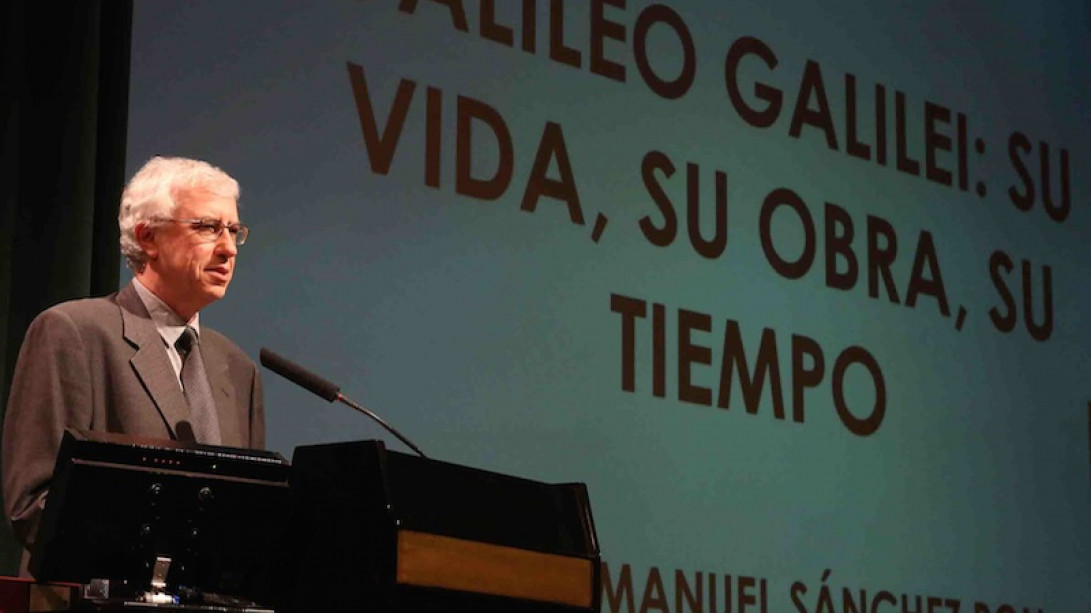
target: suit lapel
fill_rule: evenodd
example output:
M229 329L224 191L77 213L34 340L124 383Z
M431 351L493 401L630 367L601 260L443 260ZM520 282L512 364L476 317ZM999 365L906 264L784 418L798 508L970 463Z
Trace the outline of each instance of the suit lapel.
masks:
M242 438L237 420L233 418L237 413L231 408L235 406L234 390L229 374L228 365L223 352L220 348L217 338L211 333L202 332L202 355L215 401L220 425L222 444L230 446L242 446Z
M122 316L124 338L137 350L130 360L132 366L163 418L172 437L178 439L177 424L190 421L189 409L180 387L178 379L165 350L163 341L135 289L130 284L118 293L118 302Z

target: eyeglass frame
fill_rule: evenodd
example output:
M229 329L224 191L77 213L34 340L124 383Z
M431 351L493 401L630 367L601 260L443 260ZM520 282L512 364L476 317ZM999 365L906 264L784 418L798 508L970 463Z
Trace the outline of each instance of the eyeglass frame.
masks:
M205 239L209 242L214 242L220 239L226 229L236 246L242 246L247 242L250 227L242 223L227 224L220 220L212 218L201 218L185 219L162 217L154 217L151 221L175 222L188 224L200 237ZM214 236L202 236L202 231L214 231Z

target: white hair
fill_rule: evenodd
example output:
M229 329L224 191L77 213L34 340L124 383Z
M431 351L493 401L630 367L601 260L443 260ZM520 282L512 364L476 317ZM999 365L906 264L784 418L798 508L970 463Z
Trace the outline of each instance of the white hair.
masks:
M120 250L130 268L139 273L144 267L148 259L136 239L135 231L137 224L171 216L178 205L178 199L181 194L197 189L208 191L218 196L239 200L239 187L237 181L220 169L200 160L157 156L148 161L131 179L122 194L118 218L120 234Z

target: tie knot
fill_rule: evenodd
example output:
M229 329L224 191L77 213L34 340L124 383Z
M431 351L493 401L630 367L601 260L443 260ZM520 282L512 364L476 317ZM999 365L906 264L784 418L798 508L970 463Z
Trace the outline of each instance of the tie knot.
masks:
M197 343L197 338L195 330L188 325L175 343L176 348L183 357L187 355Z

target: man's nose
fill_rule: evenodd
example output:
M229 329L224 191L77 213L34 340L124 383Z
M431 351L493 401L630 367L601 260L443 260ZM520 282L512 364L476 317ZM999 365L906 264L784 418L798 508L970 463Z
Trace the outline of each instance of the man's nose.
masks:
M237 255L238 247L236 244L234 236L225 228L217 240L217 252L219 252L229 256L233 256Z

